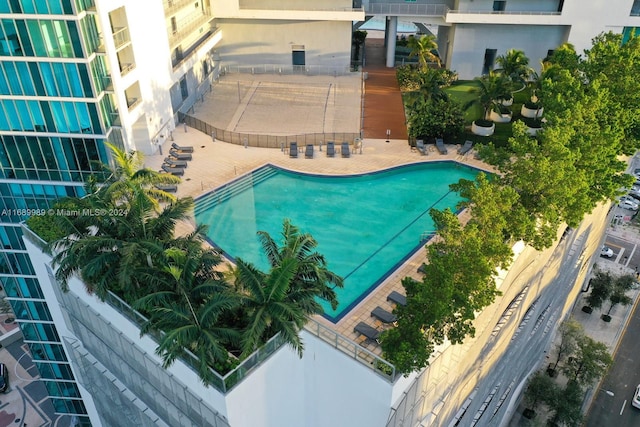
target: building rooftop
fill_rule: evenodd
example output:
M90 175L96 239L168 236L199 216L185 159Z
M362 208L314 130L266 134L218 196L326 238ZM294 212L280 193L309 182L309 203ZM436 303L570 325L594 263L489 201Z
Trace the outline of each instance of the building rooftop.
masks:
M236 178L268 163L291 170L308 173L334 175L343 175L370 172L412 163L449 160L486 170L488 166L476 159L472 151L463 156L457 154L458 146L449 146L448 155L440 155L432 145L428 146L429 154L425 156L416 151L412 151L405 140L366 139L362 143L362 155L359 150L348 158L335 157L329 158L316 147L316 156L312 159L305 159L303 155L293 159L281 149L248 147L213 140L210 136L191 128L185 130L182 126L173 132L174 141L177 145L194 147L193 160L189 162L177 193L179 197L191 196L195 198ZM394 305L386 301L387 295L393 290L404 293L401 283L402 277L411 276L420 280L420 273L416 270L426 259L425 251L418 251L336 324L316 315L316 320L343 335L357 342L361 342L364 347L379 355L382 349L376 344L362 342L363 338L353 331L356 324L363 321L381 330L383 326L381 322L371 318L370 313L377 305L391 311ZM146 166L157 171L165 156L160 154L146 157ZM172 141L167 141L162 148L162 153L168 153ZM188 232L186 228L178 232Z

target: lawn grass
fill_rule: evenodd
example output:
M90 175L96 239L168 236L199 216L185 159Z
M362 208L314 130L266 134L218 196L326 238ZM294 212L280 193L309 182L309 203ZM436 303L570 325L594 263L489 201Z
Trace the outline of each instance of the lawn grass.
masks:
M475 80L458 80L460 81L453 82L452 85L443 90L450 96L450 98L460 103L463 107L479 97L475 91L475 89L479 87L479 82ZM470 125L473 121L482 117L482 107L477 103L470 106L465 112L465 122Z
M465 124L465 132L459 136L456 140L446 141L446 143L453 144L463 144L465 140L470 140L477 144L485 144L491 141L497 147L504 147L508 145L508 140L512 135L512 122L521 119L520 111L523 104L530 99L530 89L527 87L513 93L514 100L513 105L509 107L513 114L511 123L495 123L495 131L493 135L489 137L485 137L473 134L471 131L471 123L475 120L482 118L483 112L482 107L478 104L473 104L464 112ZM459 80L454 82L444 90L451 98L461 104L463 107L479 97L475 89L481 86L477 80ZM403 94L403 101L407 100L406 94Z

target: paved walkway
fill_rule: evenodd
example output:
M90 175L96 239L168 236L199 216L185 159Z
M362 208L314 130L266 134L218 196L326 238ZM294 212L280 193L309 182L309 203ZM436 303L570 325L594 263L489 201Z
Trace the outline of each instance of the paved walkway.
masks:
M385 49L383 39L367 39L365 44L366 54L366 65L364 69L368 76L365 82L364 111L364 138L386 139L386 131L390 129L392 138L407 141L407 129L402 98L396 76L395 68L386 68L385 63Z

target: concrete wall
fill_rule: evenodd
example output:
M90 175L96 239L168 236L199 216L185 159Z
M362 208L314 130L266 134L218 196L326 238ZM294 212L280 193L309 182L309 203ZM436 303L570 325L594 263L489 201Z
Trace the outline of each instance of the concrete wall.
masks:
M235 426L276 427L371 427L384 426L391 406L392 385L368 368L305 331L301 334L306 346L302 360L287 347L280 350L228 394L228 413L231 424ZM251 410L247 412L247 402L251 402Z
M348 9L352 8L352 0L323 0L320 2L302 2L299 0L239 0L239 9L280 9L303 10L308 9L312 10L321 9L327 10L336 9Z
M566 41L568 28L560 26L522 26L500 25L466 24L459 24L452 29L453 37L449 40L450 50L446 67L458 72L460 79L471 79L481 75L484 61L485 49L497 49L497 55L504 55L508 49L518 49L523 50L530 60L530 65L539 70L539 63L547 54L548 50L556 48Z
M533 1L529 0L506 0L505 12L521 11L534 12L556 12L559 4L559 0L537 0ZM493 11L493 0L460 0L456 8L461 11Z
M591 46L591 39L602 32L612 31L615 33L621 33L624 26L631 26L633 22L640 23L639 17L632 18L629 16L633 5L633 0L601 1L597 1L565 0L563 11L563 16L565 15L571 19L571 32L568 41L574 45L578 53L582 53L583 51Z
M306 53L306 65L313 66L320 65L330 67L348 67L350 63L351 41L351 22L296 21L228 20L217 20L223 32L223 39L218 50L222 61L222 65L251 65L274 64L290 66L292 62L292 45L304 45Z

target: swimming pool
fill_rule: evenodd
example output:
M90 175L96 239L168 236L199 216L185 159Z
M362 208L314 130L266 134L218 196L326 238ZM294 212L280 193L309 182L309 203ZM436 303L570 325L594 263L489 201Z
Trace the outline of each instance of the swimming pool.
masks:
M207 235L211 242L232 258L238 257L253 263L264 271L268 271L268 263L257 238L256 231L266 231L279 243L283 219L288 218L304 232L310 233L318 242L317 250L325 256L329 269L345 278L344 289L337 289L339 307L333 311L329 304L322 301L326 317L336 322L386 278L413 253L423 245L435 228L428 212L432 207L439 209L454 208L460 200L459 194L449 191L449 185L463 178L473 180L478 170L450 161L406 165L374 173L345 176L325 176L297 173L270 165L260 168L196 199L195 216L197 224L207 224L209 228Z

